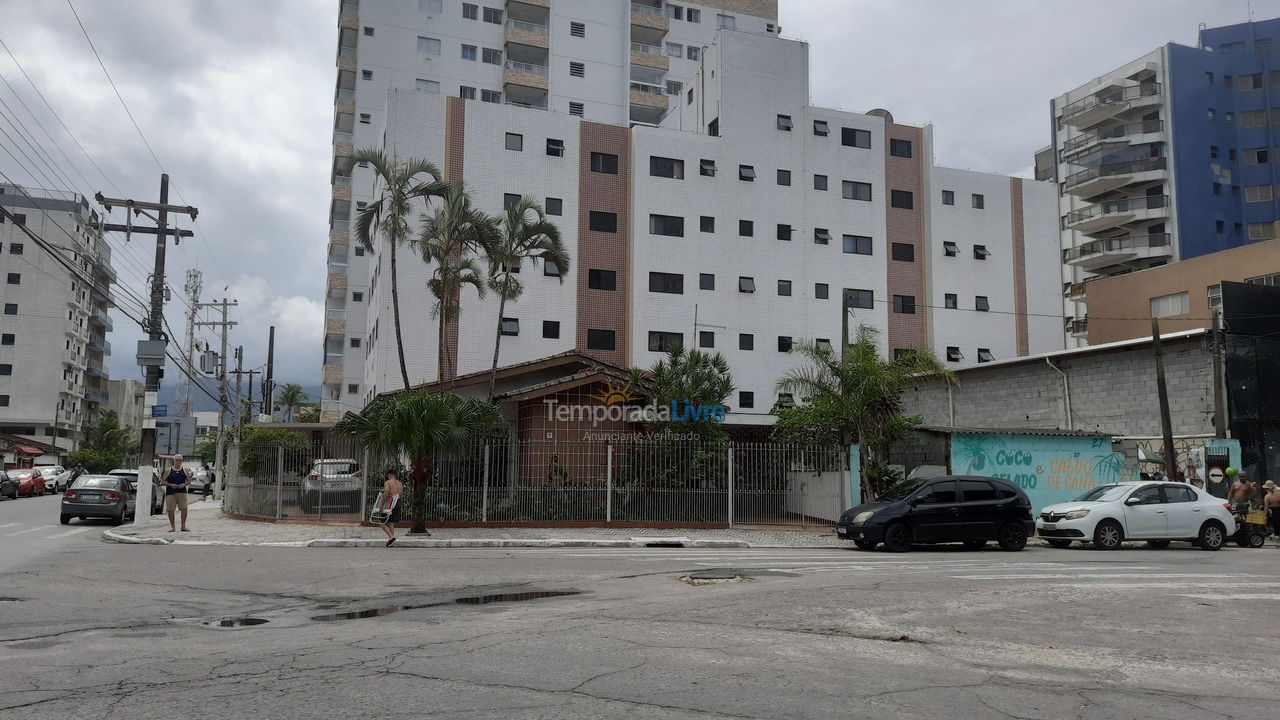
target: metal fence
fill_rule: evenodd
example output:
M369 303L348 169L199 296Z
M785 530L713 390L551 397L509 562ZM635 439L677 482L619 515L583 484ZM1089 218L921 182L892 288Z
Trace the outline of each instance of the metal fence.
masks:
M428 524L625 523L657 525L832 524L849 504L857 482L850 472L848 448L648 438L615 442L537 440L480 442L437 460L425 492ZM388 467L397 468L406 487L405 508L412 507L413 481L405 458L381 458L352 442L330 441L323 447L268 445L230 447L224 508L229 513L274 519L351 522L366 518Z

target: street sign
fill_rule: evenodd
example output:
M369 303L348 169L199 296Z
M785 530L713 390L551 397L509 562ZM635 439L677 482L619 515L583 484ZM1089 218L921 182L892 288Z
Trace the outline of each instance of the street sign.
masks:
M152 411L152 417L167 417L167 405L158 404L153 406Z

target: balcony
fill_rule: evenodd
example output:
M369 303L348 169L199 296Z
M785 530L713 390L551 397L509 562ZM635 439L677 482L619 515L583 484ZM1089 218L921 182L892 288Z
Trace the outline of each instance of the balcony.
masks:
M93 263L93 271L103 276L113 283L117 280L117 276L116 272L108 262L100 260Z
M339 229L348 229L347 226L351 218L351 204L349 200L343 200L335 199L331 201L331 211L330 224L331 230L335 229L335 225Z
M509 14L516 13L524 9L540 9L546 11L550 9L551 4L551 0L507 0L506 4L506 8Z
M1082 337L1087 335L1087 331L1088 323L1087 318L1082 319L1068 318L1065 324L1065 328L1073 337Z
M347 311L344 309L328 309L326 312L326 334L345 335Z
M1156 220L1168 216L1168 195L1155 195L1103 201L1070 212L1062 218L1063 228L1091 234L1123 225L1131 222Z
M1089 242L1064 251L1064 259L1067 264L1086 270L1094 271L1113 266L1149 266L1153 260L1167 259L1173 257L1169 233L1154 234L1103 239ZM1086 283L1078 283L1082 295Z
M337 298L345 298L348 286L348 278L344 270L341 274L332 272L327 275L327 296Z
M658 69L664 71L668 70L670 66L670 58L665 55L661 46L651 45L633 40L631 44L630 58L631 64Z
M85 396L86 401L92 404L104 404L108 402L108 395L104 392L95 390L87 392Z
M638 106L662 111L664 115L669 105L668 95L665 87L637 81L631 81L629 87L630 102L632 106Z
M1131 184L1161 179L1167 168L1167 160L1163 157L1156 157L1137 160L1102 164L1094 167L1090 167L1067 176L1064 182L1064 186L1067 192L1082 198L1092 197Z
M113 330L113 323L109 316L105 314L93 314L88 317L88 322L103 328L107 331Z
M339 24L339 28L349 28L354 29L358 28L359 18L359 3L355 0L344 0L341 5Z
M1094 132L1082 134L1065 141L1059 155L1059 160L1065 162L1070 159L1107 146L1138 144L1157 141L1156 136L1163 132L1163 122L1157 119L1117 125Z
M550 44L549 26L543 23L529 21L511 18L506 22L504 30L504 39L505 43L548 49Z
M546 65L512 60L507 60L504 65L503 82L505 86L514 85L541 90L545 93L548 88L548 70Z
M84 371L86 376L97 378L106 378L107 376L102 368L94 366L89 366Z
M64 364L68 364L81 369L85 368L86 362L86 358L82 355L70 350L65 350L63 356L62 360Z
M1148 106L1158 101L1161 90L1159 83L1145 82L1138 85L1122 86L1110 85L1100 89L1093 94L1064 106L1062 110L1062 122L1081 129L1091 127L1131 109Z
M323 368L323 384L342 384L344 377L344 367L341 361L341 356L339 356L336 362L326 362ZM327 361L330 356L326 356Z
M654 3L631 2L631 25L658 31L664 34L669 30L669 19L666 14L661 1Z

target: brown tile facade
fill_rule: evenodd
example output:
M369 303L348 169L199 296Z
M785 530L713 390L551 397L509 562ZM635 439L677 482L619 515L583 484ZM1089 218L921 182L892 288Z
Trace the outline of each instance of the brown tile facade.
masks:
M577 323L576 346L579 352L621 366L627 366L630 235L629 177L631 161L629 128L582 121L580 125L580 173L577 268ZM589 289L589 269L613 270L616 274L616 289L612 291ZM587 336L589 329L610 330L614 332L615 343L613 351L588 349ZM590 211L613 213L617 215L616 234L590 230ZM617 155L618 169L617 175L591 171L592 152Z
M778 17L778 0L706 0L702 5L729 12L735 12L776 21Z
M885 199L887 236L884 250L887 260L887 277L888 297L883 299L889 316L887 344L890 354L898 348L928 347L926 320L928 314L924 267L927 251L923 241L923 220L924 206L928 199L923 196L923 130L917 127L886 123L885 155L886 175ZM910 244L914 249L914 263L892 260L892 247L894 243ZM916 305L914 314L894 312L894 295L914 296ZM912 158L897 157L889 154L891 139L911 141ZM892 207L891 190L912 192L913 208L905 209Z
M453 183L462 183L464 179L465 104L462 98L451 96L447 98L446 113L445 154L444 180ZM447 346L447 355L444 365L443 379L453 378L457 373L459 329L458 318L446 321L445 333ZM455 307L459 300L456 292L451 300Z
M1028 307L1026 278L1023 191L1022 178L1010 177L1010 215L1011 219L1014 298L1015 313L1014 318L1016 346L1018 356L1029 355L1029 336L1027 312Z

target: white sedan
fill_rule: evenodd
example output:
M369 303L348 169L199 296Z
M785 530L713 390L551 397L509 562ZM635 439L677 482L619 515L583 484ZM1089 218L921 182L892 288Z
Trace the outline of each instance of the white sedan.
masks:
M1096 549L1118 549L1125 540L1142 540L1154 548L1165 548L1174 540L1189 541L1206 550L1218 550L1236 530L1235 520L1224 501L1188 484L1165 482L1126 482L1095 487L1073 501L1044 507L1036 521L1037 534L1054 547L1065 548L1073 541L1092 542Z

